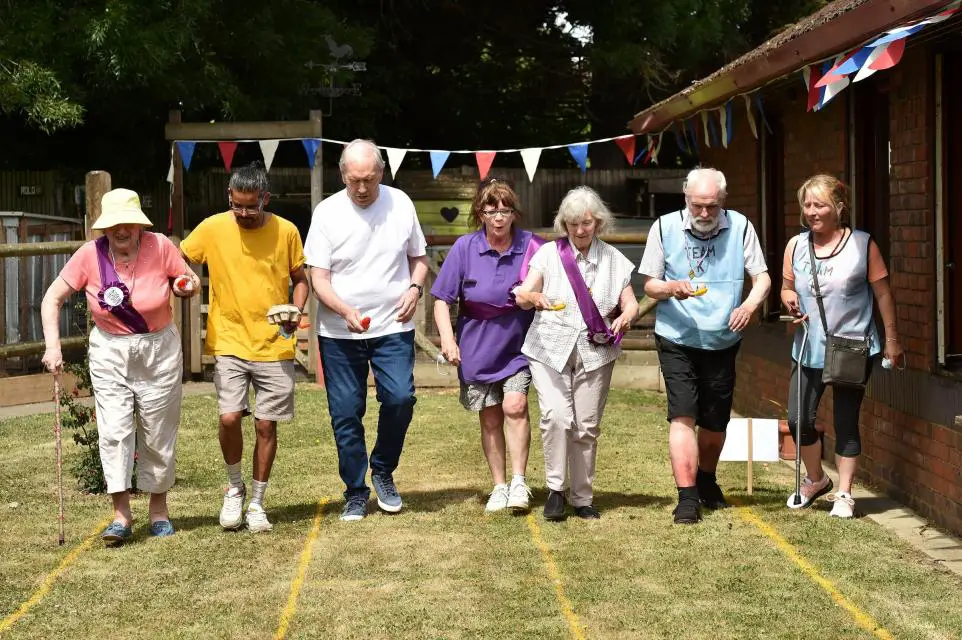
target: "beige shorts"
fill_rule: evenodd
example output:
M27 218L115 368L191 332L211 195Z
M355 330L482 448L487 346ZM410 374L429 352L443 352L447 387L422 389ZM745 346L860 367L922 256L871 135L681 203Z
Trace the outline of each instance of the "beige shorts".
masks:
M263 362L246 360L232 356L215 356L214 384L218 397L220 414L239 412L249 413L249 387L253 384L255 400L255 408L253 414L256 420L287 421L294 417L294 361L290 360Z

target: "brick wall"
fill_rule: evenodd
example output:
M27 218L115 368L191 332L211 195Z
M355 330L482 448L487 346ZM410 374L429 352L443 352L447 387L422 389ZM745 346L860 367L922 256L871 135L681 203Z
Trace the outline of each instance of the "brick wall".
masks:
M909 50L895 69L879 73L873 80L888 84L891 150L890 199L890 280L897 307L899 333L915 378L950 385L936 371L935 245L932 147L934 120L931 56L926 50ZM859 472L860 479L894 496L941 526L962 534L962 430L952 424L939 424L902 409L913 404L904 396L920 393L918 386L871 384L859 418L863 449ZM812 174L823 171L848 180L847 100L851 98L850 87L819 113L805 112L805 93L800 82L763 95L768 116L779 120L784 132L784 219L765 221L783 225L786 239L800 231L796 193L798 186ZM782 418L786 415L790 367L791 327L769 323L752 327L746 335L739 360L734 408L745 415ZM733 141L729 149L702 149L703 162L724 171L729 181L729 206L749 214L763 240L759 215L758 144L748 129L742 105L736 119ZM826 390L817 418L825 433L826 458L834 457L834 436L831 389ZM774 287L781 286L780 265L769 265ZM893 375L895 380L907 380L907 375L876 369L875 379Z

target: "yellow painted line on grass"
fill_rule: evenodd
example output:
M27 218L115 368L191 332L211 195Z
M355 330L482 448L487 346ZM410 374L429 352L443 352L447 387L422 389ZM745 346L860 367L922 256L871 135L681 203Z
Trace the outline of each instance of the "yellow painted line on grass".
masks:
M311 528L301 553L296 576L292 582L286 605L281 615L277 630L274 636L275 640L280 640L284 638L289 628L291 622L296 612L298 595L302 587L312 558L314 544L319 534L320 525L325 505L329 502L329 498L323 498L318 503Z
M893 636L870 615L862 610L845 596L832 582L820 574L817 568L802 556L796 548L778 533L775 529L760 518L750 507L739 505L737 511L740 517L757 528L775 543L776 547L799 567L806 576L826 591L836 603L848 612L859 626L865 629L881 640L893 640Z
M532 539L541 552L549 575L554 585L556 597L564 617L568 624L571 636L577 640L585 640L585 635L582 625L564 591L562 579L548 547L544 540L534 515L530 514L526 517Z
M51 590L56 580L79 556L85 550L99 537L103 529L112 522L113 517L109 517L96 525L92 531L78 546L71 550L55 569L46 575L38 589L14 612L0 622L0 634L11 627L31 609L39 603Z

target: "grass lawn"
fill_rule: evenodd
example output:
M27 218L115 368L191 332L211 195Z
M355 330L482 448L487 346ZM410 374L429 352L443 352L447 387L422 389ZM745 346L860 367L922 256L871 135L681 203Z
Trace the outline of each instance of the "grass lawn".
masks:
M216 435L216 401L213 395L186 398L178 446L177 484L169 495L176 537L160 540L146 537L146 497L135 499L135 541L118 549L105 549L98 540L86 547L46 590L42 582L109 514L107 496L80 496L67 475L67 545L58 548L52 416L37 416L0 422L0 610L2 638L275 638L286 607L286 638L874 638L962 638L962 582L868 520L830 520L824 507L793 514L783 506L793 482L793 471L782 465L756 465L754 497L744 496L744 464L724 463L718 473L723 488L751 508L711 513L696 527L672 527L671 514L676 495L667 458L667 435L662 396L634 391L613 391L603 425L595 487L601 521L544 522L539 512L545 496L540 442L535 427L528 475L538 507L531 518L482 514L490 479L480 449L476 416L461 409L454 391L422 391L396 478L406 506L398 516L376 513L357 523L339 522L342 488L324 394L305 385L297 390L297 420L280 426L280 446L265 504L275 529L270 534L224 533L217 522L225 476ZM10 625L11 615L40 588L42 597ZM324 500L317 537L303 554L320 501ZM808 574L768 534L782 538L809 568ZM293 608L288 606L293 582L300 586ZM376 418L376 402L370 397L368 417ZM249 481L250 447L245 448L245 469ZM244 423L250 444L253 426ZM65 437L65 451L76 449Z

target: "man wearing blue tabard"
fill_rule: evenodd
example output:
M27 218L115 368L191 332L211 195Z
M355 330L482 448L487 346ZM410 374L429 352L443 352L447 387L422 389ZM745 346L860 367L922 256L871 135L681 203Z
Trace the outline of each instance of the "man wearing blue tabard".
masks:
M750 221L740 213L722 208L727 194L725 175L715 169L701 168L690 171L684 184L686 209L661 216L649 233L639 272L646 277L644 291L650 297L661 301L656 310L655 338L668 398L669 452L680 501L674 511L674 524L694 524L701 520L701 506L712 509L728 507L715 475L731 412L735 380L735 360L743 331L770 291L771 282L756 232ZM753 285L747 298L741 302L746 271Z

